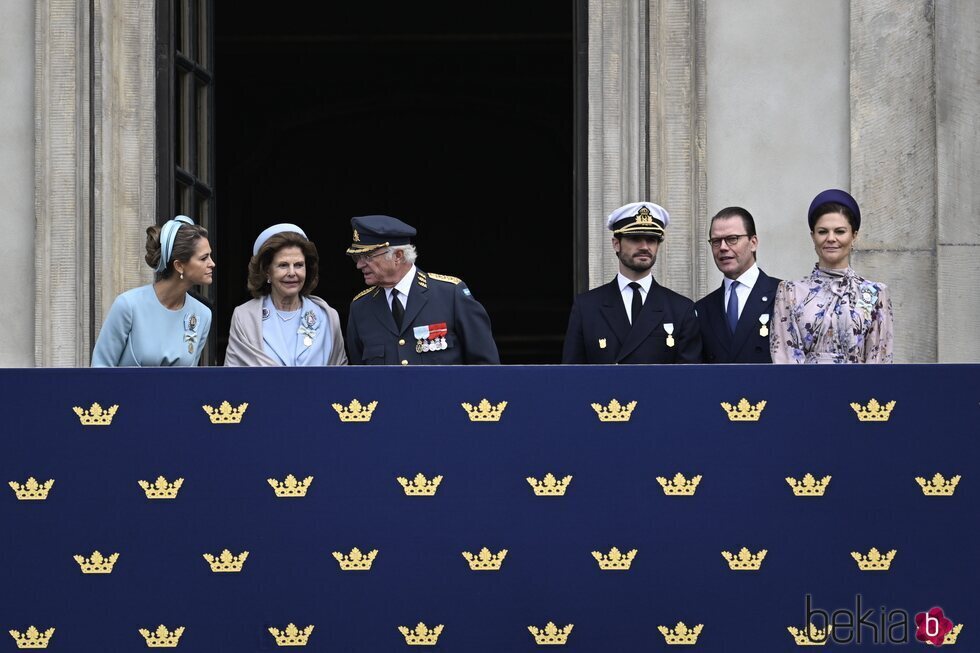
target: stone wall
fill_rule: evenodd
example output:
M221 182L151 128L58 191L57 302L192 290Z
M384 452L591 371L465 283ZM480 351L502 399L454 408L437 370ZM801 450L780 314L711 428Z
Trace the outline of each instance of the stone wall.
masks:
M0 135L0 221L3 236L0 241L0 304L4 307L3 336L0 340L0 367L28 367L33 365L34 315L35 296L34 283L34 152L33 137L34 107L34 0L3 0L0 4Z

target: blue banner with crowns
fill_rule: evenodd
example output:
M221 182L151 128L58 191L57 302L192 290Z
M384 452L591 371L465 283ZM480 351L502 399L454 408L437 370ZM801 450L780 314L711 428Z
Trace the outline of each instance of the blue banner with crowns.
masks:
M980 531L980 365L894 366L759 366L56 370L3 370L0 476L7 486L0 500L0 650L133 651L174 646L183 651L233 652L287 650L363 652L414 650L511 653L559 645L570 651L786 651L810 642L867 649L952 645L953 651L980 649Z

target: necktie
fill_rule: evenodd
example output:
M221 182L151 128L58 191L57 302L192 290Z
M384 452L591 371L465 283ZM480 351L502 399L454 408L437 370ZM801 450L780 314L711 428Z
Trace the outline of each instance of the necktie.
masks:
M733 281L730 286L730 294L727 306L727 321L731 333L734 334L735 332L738 320L738 298L736 292L736 288L740 282Z
M391 310L396 326L401 330L403 315L404 317L404 308L399 298L399 292L394 288L391 293L392 297Z
M640 293L641 287L639 283L635 282L632 282L627 285L632 289L631 318L631 324L635 325L639 316L642 306L642 298Z

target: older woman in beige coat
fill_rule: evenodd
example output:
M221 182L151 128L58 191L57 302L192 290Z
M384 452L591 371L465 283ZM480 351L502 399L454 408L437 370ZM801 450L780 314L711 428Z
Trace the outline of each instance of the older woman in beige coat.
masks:
M337 311L320 298L309 294L318 282L318 254L315 246L300 228L291 224L279 224L268 228L259 235L253 247L253 256L249 264L248 287L255 298L236 308L233 314L225 360L225 366L319 366L348 364Z

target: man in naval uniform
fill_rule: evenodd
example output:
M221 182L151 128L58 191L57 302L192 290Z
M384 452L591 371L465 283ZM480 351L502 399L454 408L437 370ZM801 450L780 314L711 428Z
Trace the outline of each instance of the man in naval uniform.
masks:
M573 304L563 349L562 363L642 364L649 363L701 363L701 341L693 301L659 284L653 278L652 269L669 220L668 212L658 205L648 202L635 202L616 209L607 217L607 226L612 232L612 245L619 262L619 274L610 282L578 296Z
M758 238L753 217L745 208L729 207L722 210L712 218L709 230L709 242L716 265L724 276L722 286L695 303L703 342L705 363L771 363L769 336L772 305L780 279L769 277L757 265Z
M414 228L395 218L381 215L352 218L353 242L347 251L369 287L354 297L351 304L346 339L350 364L385 365L433 364L438 365L467 364L499 364L499 357L487 312L461 280L455 277L423 272L415 266L416 250L410 239L417 234Z

